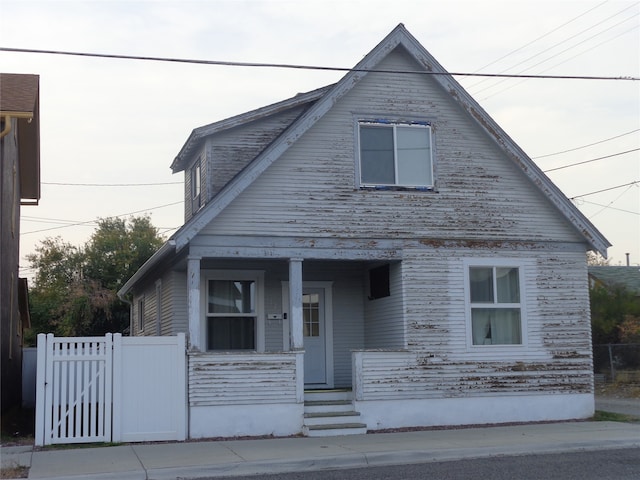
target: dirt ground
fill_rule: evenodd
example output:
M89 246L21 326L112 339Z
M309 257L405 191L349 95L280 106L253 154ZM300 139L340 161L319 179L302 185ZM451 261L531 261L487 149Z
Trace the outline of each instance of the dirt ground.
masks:
M35 411L31 409L14 408L9 410L1 415L0 422L0 429L1 433L0 442L1 446L29 445L34 443L35 419Z

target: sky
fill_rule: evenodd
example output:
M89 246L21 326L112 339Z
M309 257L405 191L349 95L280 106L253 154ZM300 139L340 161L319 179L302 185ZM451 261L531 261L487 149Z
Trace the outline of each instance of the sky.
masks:
M64 1L0 0L0 47L184 59L345 67L353 67L400 22L449 72L526 74L563 76L640 77L640 1L524 0L499 1L357 0ZM166 238L184 223L182 173L173 175L169 167L193 129L338 81L345 72L190 64L0 51L0 72L40 74L41 160L42 198L38 207L23 207L21 223L21 276L33 275L25 258L45 237L58 237L79 247L92 235L98 218L149 214L153 223ZM627 252L633 266L640 262L640 81L455 77L610 242L609 255L611 265L625 265Z

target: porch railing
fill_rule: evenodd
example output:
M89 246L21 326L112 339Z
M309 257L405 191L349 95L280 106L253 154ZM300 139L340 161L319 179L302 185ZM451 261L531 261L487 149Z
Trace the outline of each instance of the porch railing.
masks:
M281 403L302 403L304 399L303 352L254 353L202 352L190 352L189 357L189 406L202 406Z

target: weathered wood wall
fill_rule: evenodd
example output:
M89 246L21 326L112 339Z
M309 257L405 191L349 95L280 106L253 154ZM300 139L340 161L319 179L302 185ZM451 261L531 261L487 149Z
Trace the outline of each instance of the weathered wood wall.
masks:
M195 353L191 352L188 359L189 406L240 405L279 403L295 403L297 398L296 361L296 353L268 353L264 354L246 353Z

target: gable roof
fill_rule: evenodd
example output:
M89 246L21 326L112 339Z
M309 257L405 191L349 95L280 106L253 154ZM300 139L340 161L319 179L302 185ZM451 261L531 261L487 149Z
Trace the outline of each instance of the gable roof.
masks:
M305 105L311 104L321 98L334 85L329 85L312 91L299 94L291 98L235 116L194 129L176 157L170 167L174 173L184 170L187 166L192 152L198 148L206 137L225 130L270 116L278 112Z
M435 79L500 147L507 155L543 193L568 221L580 232L592 249L606 257L606 250L611 244L595 227L566 197L560 190L462 87L427 51L406 29L403 24L399 24L396 28L336 84L327 89L320 89L311 93L325 93L316 103L299 118L277 139L259 155L236 177L229 182L212 201L208 204L173 236L178 250L182 248L226 207L324 114L363 77L376 67L390 52L400 45L424 68L424 72L431 72ZM211 134L219 123L201 129L200 135L206 131ZM241 117L234 117L236 121L241 120ZM291 102L294 98L283 103Z
M407 30L402 23L398 26L337 83L272 105L196 129L192 133L171 166L174 172L184 169L190 153L208 135L270 115L280 110L309 102L315 102L239 173L221 189L219 193L173 235L169 242L177 253L183 248L224 209L249 186L276 160L363 78L376 68L387 55L400 45L423 67L415 74L431 74L436 82L460 105L486 134L505 152L507 156L549 200L565 218L582 236L592 249L606 257L607 248L611 245L595 227L567 198L526 154L463 88ZM124 294L145 273L138 271L120 291ZM152 257L146 271L162 257L167 254L166 249L162 256Z

